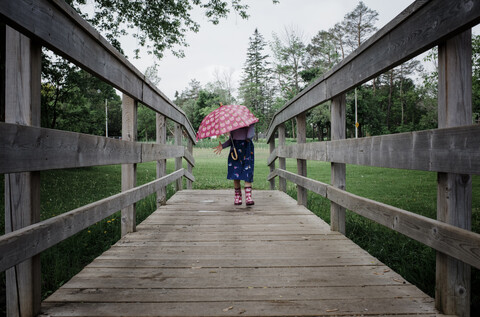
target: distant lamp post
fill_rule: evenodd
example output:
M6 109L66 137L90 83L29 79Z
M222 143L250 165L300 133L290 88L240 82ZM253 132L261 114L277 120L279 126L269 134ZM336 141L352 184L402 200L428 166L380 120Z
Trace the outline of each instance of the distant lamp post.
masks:
M107 98L105 100L105 116L106 114L105 123L105 129L106 137L108 137L108 113Z

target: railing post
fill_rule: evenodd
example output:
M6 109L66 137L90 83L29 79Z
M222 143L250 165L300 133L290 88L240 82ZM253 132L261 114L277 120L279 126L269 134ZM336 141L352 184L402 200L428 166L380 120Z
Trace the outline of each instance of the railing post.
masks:
M175 136L174 134L175 141L175 145L182 146L182 128L180 124L176 123L175 124ZM178 157L180 158L175 158L175 170L180 170L182 167L182 157ZM179 178L176 182L176 191L178 191L182 190L183 186L183 178Z
M331 137L332 141L346 138L346 98L344 93L332 99L331 108ZM345 208L331 201L331 231L337 231L343 234L346 232L345 225ZM343 190L345 189L346 179L346 164L342 163L337 163L331 162L331 181L332 185Z
M306 143L306 113L302 113L296 116L297 126L297 143L299 144ZM297 185L297 204L307 206L307 190L302 187ZM302 159L297 159L297 174L303 176L307 177L307 161Z
M193 141L189 138L188 137L187 149L189 153L193 156ZM192 189L193 187L193 182L189 179L186 180L187 189ZM187 169L192 175L193 173L193 166L189 163L187 163Z
M137 141L137 101L125 94L123 94L122 103L122 139L126 141ZM121 214L121 235L123 236L128 233L136 231L136 203L126 208L122 209ZM121 188L123 192L136 186L136 164L122 164L122 181Z
M283 123L278 126L278 147L286 146L285 145L285 127L284 123ZM286 179L282 177L279 177L279 190L285 192L286 192ZM286 159L282 157L278 157L279 164L279 168L285 170L286 168Z
M472 68L471 59L472 50L471 43L471 29L454 37L439 45L438 62L439 70L438 105L438 122L439 128L445 128L472 124L472 77L471 72ZM471 270L470 266L456 259L437 251L436 262L436 292L435 296L436 306L443 314L463 316L470 316L470 295L471 291L470 282ZM471 176L448 173L438 173L437 200L437 219L446 223L460 227L471 231L472 187Z
M275 138L274 134L273 134L269 141L269 148L270 154L274 152L275 150ZM275 178L273 178L269 181L270 183L270 188L271 190L275 190ZM274 161L270 164L269 169L270 173L274 171L275 169L275 161Z
M0 65L1 72L5 72L4 93L1 97L4 101L5 109L5 122L40 127L41 57L41 47L23 35L6 25L2 30L1 56L5 56L4 65ZM24 172L5 175L5 234L14 231L40 221L40 172ZM35 316L40 313L41 295L41 278L40 255L37 255L11 268L6 271L6 288L7 316Z
M164 116L156 112L156 143L166 145L166 120ZM161 159L157 161L156 167L156 178L160 178L166 175L166 159ZM156 204L158 208L166 204L166 187L163 187L157 191L156 198Z

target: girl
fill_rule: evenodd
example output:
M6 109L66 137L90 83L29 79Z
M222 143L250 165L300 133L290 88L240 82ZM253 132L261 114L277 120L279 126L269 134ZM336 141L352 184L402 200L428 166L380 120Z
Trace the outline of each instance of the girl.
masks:
M229 146L231 147L228 159L228 170L227 179L233 180L235 192L234 201L235 205L242 205L241 179L245 182L244 186L245 190L245 197L246 205L254 205L254 202L252 198L252 185L254 173L254 146L252 140L252 138L255 134L254 124L247 127L237 129L230 132L230 137L226 142L222 144L219 141L219 145L213 148L215 154L220 154L223 149Z

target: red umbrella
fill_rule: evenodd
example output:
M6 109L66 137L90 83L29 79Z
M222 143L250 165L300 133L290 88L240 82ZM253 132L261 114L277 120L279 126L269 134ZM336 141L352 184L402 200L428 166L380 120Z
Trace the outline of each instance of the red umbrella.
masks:
M196 137L197 140L208 137L220 135L240 128L249 126L254 123L258 122L259 119L253 115L246 106L240 105L222 105L210 113L203 119L199 127Z

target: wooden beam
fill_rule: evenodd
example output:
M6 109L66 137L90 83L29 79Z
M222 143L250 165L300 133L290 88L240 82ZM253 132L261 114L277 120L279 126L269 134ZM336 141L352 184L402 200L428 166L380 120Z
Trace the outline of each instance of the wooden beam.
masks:
M270 157L274 154L276 158L275 143L275 138L272 138L269 142ZM271 173L274 169L275 171L275 160L272 161L272 162L268 164L270 172ZM275 190L275 181L274 179L270 179L269 181L270 185L270 190Z
M187 142L187 149L185 149L184 159L185 158L187 162L187 170L189 174L193 176L194 159L193 156L193 144L192 140L188 139ZM191 178L187 177L187 189L192 189L193 187L193 181Z
M3 95L5 107L5 118L6 122L25 125L40 126L40 101L41 71L41 47L34 43L28 38L8 26L5 29L5 65L1 65L1 71L4 72L5 95ZM5 233L9 233L36 223L40 220L40 172L26 172L24 173L5 174ZM35 316L40 313L41 293L41 278L40 257L32 255L28 257L24 257L23 262L17 262L15 267L6 270L6 312L8 316Z
M167 134L166 125L166 117L158 113L156 115L156 140L157 144L162 145L166 145L166 132ZM164 187L160 187L156 194L156 204L158 208L166 204L167 196L165 185ZM156 177L161 178L166 175L166 158L161 158L157 160L156 169Z
M296 116L297 128L297 144L306 144L306 113L302 113ZM297 201L299 205L307 206L307 191L301 186L297 184ZM307 161L302 159L297 159L297 171L298 175L303 176L307 176Z
M438 129L362 138L308 143L303 145L277 146L277 154L280 159L285 158L301 159L381 167L465 174L480 174L480 130L480 125L472 125L458 127Z
M279 124L288 121L297 115L325 102L340 94L344 93L369 80L433 47L445 39L456 33L462 32L474 26L480 22L480 2L476 1L458 2L447 0L439 0L433 1L421 0L416 1L364 43L356 50L330 71L306 88L279 110L275 114L269 127L266 138L270 139ZM434 27L431 26L434 20Z
M281 147L285 146L285 124L281 123L278 127L278 146ZM285 178L281 177L279 177L279 190L286 193L286 182ZM279 168L283 170L286 170L286 162L285 158L280 157L279 160ZM276 148L276 156L278 151Z
M187 180L187 181L194 182L195 182L195 178L193 174L188 171L189 170L181 169L184 171L184 175Z
M182 146L182 128L180 124L175 124L175 130L174 135L175 141L175 145L180 146ZM175 158L175 170L179 170L182 169L182 157L179 157ZM183 180L181 179L177 179L176 184L176 191L179 191L183 189Z
M185 171L182 169L143 185L114 195L40 222L6 234L0 237L0 271L3 271L45 250L85 229L99 221L128 206L156 192L161 188L175 181L179 178L183 177Z
M281 176L288 180L301 185L313 192L322 196L351 211L396 231L437 250L441 250L450 256L457 258L475 267L480 268L480 234L476 233L426 217L395 207L391 206L350 193L325 183L297 175L288 171L279 169L275 169L269 176L269 178Z
M332 140L346 139L346 97L344 94L332 99L331 110L331 134ZM332 202L330 214L331 220L331 231L337 231L343 234L346 232L345 225L345 215L346 211L344 207ZM345 191L346 183L346 165L347 164L333 161L331 164L331 181L332 185Z
M62 0L34 0L30 1L0 1L0 15L3 21L20 31L40 42L45 46L110 84L124 93L141 102L150 108L162 114L183 125L193 142L195 142L195 132L183 111L175 105L159 90L119 52L75 11L72 7ZM71 33L64 30L74 30L76 35L70 37Z
M273 151L271 151L268 158L267 159L267 165L269 166L273 164L275 164L275 162L277 158L277 149L275 148L274 147Z
M450 39L439 45L438 53L439 59L438 120L439 128L453 127L472 124L472 64L471 29ZM438 249L436 261L436 308L445 314L454 314L460 316L470 316L470 307L471 287L470 283L471 269L469 265L447 255L444 250ZM465 174L439 173L437 191L437 220L471 231L472 203L472 184L471 175Z
M137 102L126 94L123 94L122 103L122 139L128 141L135 142L137 138ZM121 210L121 235L123 236L128 233L136 231L136 208L135 203ZM136 164L122 164L121 185L122 191L130 190L136 186Z

